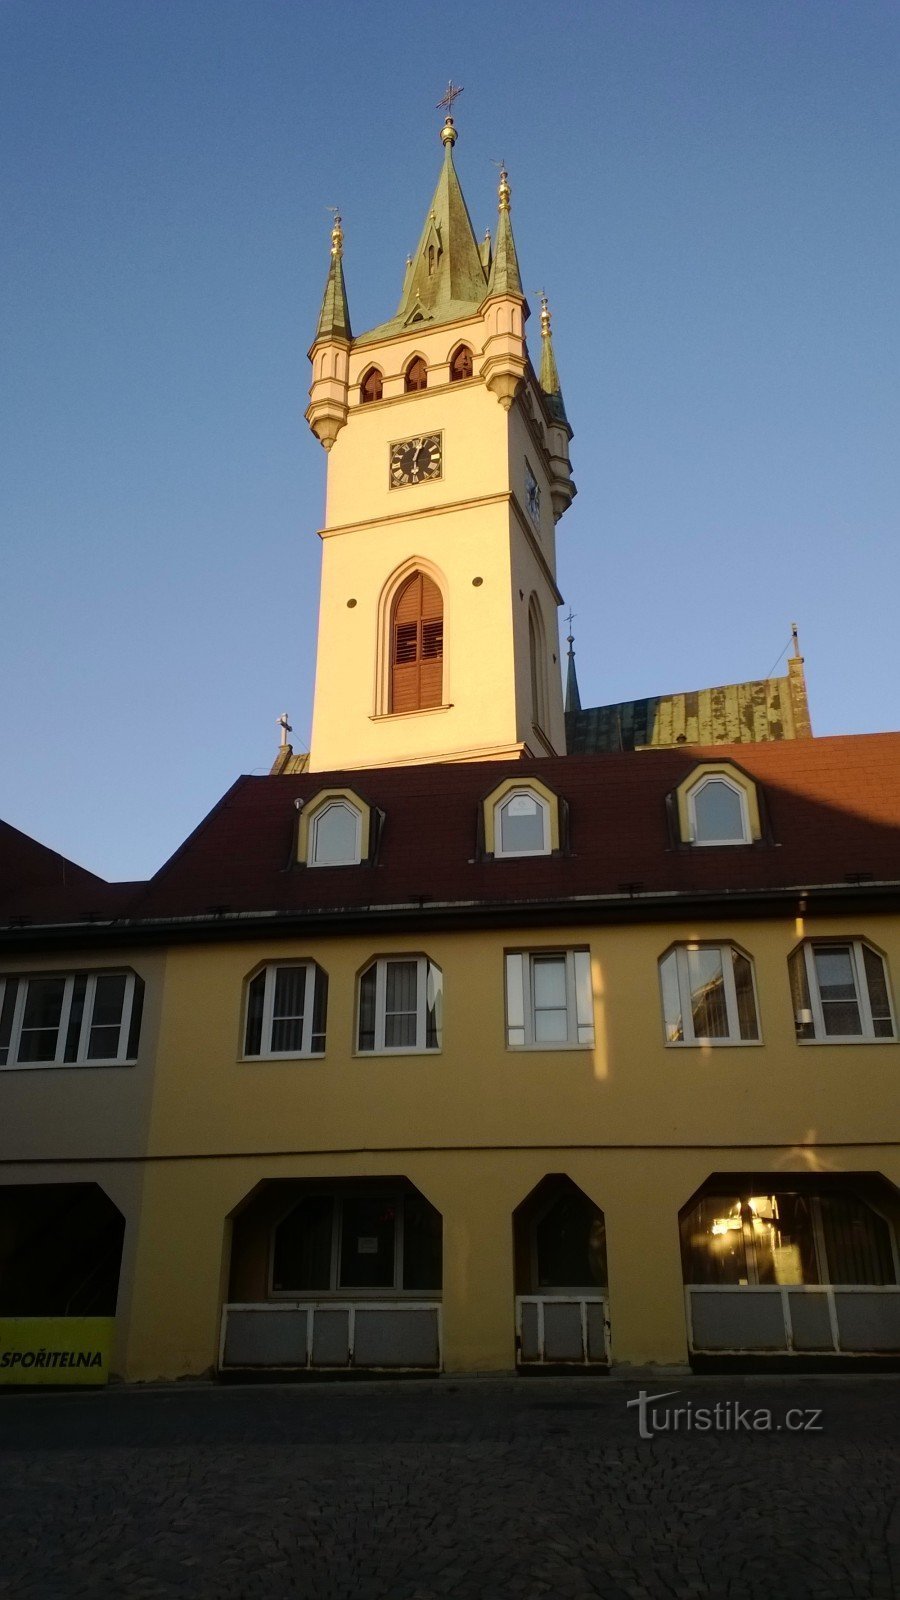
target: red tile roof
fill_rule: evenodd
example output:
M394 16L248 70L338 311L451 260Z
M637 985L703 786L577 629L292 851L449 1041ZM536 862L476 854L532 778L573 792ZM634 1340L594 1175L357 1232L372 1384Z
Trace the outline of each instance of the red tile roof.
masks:
M537 903L627 895L748 893L870 880L900 884L900 733L738 746L694 747L510 763L434 764L354 771L240 778L184 844L147 884L107 885L12 829L0 834L0 925L23 915L35 923L65 921L88 914L133 920L208 917L212 914L271 912L297 916L447 902L479 908ZM699 761L730 759L757 780L763 792L772 841L752 846L695 850L674 847L667 826L666 797ZM477 859L479 802L506 776L525 778L531 772L566 800L568 811L568 850L559 856L498 860ZM374 864L309 870L292 865L298 799L308 803L321 789L349 786L385 816ZM18 877L8 889L3 864L21 852Z

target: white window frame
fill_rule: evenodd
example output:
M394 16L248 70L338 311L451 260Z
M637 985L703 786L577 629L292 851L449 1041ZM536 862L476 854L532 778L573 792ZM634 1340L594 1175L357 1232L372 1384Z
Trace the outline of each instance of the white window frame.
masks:
M517 1051L523 1050L552 1051L593 1048L595 1041L591 955L587 947L565 949L551 948L505 952L505 1028L507 1049ZM566 1041L539 1041L535 1039L533 969L535 961L561 957L565 960L567 1035ZM510 1040L513 1030L525 1034L522 1042Z
M428 1300L441 1300L443 1288L425 1291L404 1287L403 1283L406 1218L407 1205L411 1197L408 1191L381 1189L375 1192L358 1190L336 1191L323 1187L310 1193L332 1201L332 1221L329 1288L316 1290L278 1289L274 1286L276 1234L281 1225L289 1219L298 1202L294 1201L270 1229L268 1251L268 1295L274 1301L304 1299L352 1301L376 1301L386 1295L415 1301L427 1296ZM396 1206L393 1281L391 1286L343 1287L340 1281L340 1267L345 1224L344 1211L345 1203L361 1199L382 1201Z
M440 991L443 995L443 970L426 955L396 954L392 956L378 957L361 972L357 984L357 1010L355 1024L354 1053L365 1058L380 1054L389 1055L436 1054L441 1053L443 1040L443 1022L441 1017L439 1029L441 1041L437 1046L427 1046L427 985L430 968L439 974ZM385 1045L385 1039L387 970L389 963L416 963L416 1042L413 1046ZM371 1049L361 1047L359 1040L361 999L360 986L363 978L374 968L376 973L375 1000L375 1042Z
M545 798L538 792L526 784L505 793L494 805L494 858L513 858L543 856L551 854L550 807ZM502 845L502 809L518 796L526 796L535 801L540 809L542 818L543 842L541 848L533 850L503 850Z
M242 1059L249 1061L295 1059L307 1057L318 1060L323 1058L326 1050L312 1050L312 1033L320 970L316 962L306 959L297 961L275 961L253 973L247 980L243 1016L242 1039ZM302 1047L298 1050L275 1051L263 1047L267 1039L271 1045L274 1016L275 991L278 972L286 968L306 970L306 982L302 1034ZM259 978L261 971L265 973L264 994L261 1030L261 1048L258 1054L250 1054L247 1050L247 1032L249 1017L251 984Z
M760 1009L754 960L745 949L731 941L692 940L670 946L659 959L658 966L664 1042L667 1048L680 1049L699 1046L720 1047L757 1047L763 1044ZM726 1037L697 1036L694 1032L688 952L711 948L719 952L722 968L726 1014L729 1032ZM739 1014L732 956L734 951L749 962L758 1038L744 1040L740 1034ZM668 1038L662 968L664 963L674 954L684 1037L680 1041Z
M712 772L704 775L688 792L688 814L690 823L691 843L699 847L713 847L717 848L745 845L752 843L752 836L746 792L741 786L723 772ZM701 791L713 783L722 783L739 797L743 835L742 839L718 839L700 838L696 810L696 800Z
M797 1038L797 1043L803 1045L875 1043L885 1045L897 1043L897 1025L887 960L881 951L864 939L858 938L812 939L805 940L800 949L804 961L814 1030L813 1038ZM815 950L849 949L851 966L862 1030L859 1034L839 1035L826 1033L824 1008L821 1000L815 962ZM863 953L865 946L882 962L892 1029L891 1036L875 1034Z
M309 820L307 867L325 868L361 864L361 836L362 818L358 808L345 798L333 798L318 808ZM339 862L316 861L316 844L319 825L331 809L344 808L352 814L355 820L354 855Z
M0 1065L0 1071L82 1067L100 1067L130 1064L138 1059L127 1055L137 974L117 967L86 973L33 972L18 974L8 974L0 979L0 1012L3 1006L7 983L18 984L12 1020L7 1063ZM64 979L64 988L54 1057L41 1060L18 1060L28 989L31 980ZM125 976L126 982L116 1055L90 1058L87 1054L93 1022L93 1012L98 978ZM66 1061L65 1053L76 978L86 978L85 998L75 1060Z

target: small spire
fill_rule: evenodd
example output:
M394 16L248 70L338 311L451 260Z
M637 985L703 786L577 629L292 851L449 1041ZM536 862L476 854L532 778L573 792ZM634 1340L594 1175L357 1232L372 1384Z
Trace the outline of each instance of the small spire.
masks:
M547 295L541 290L541 310L540 314L542 347L539 382L552 416L561 423L567 423L567 419L561 389L561 385L553 348L551 332L551 317Z
M496 295L514 295L524 300L521 278L511 224L510 209L511 191L505 166L501 162L498 192L498 208L499 212L494 256L488 287L488 297Z
M352 338L348 305L342 265L343 245L342 218L337 208L330 207L333 217L331 234L330 265L319 319L314 342L337 339L348 341Z
M581 711L581 704L575 665L574 638L572 627L575 616L571 609L566 619L570 630L567 639L568 646L566 688L564 711L568 714Z

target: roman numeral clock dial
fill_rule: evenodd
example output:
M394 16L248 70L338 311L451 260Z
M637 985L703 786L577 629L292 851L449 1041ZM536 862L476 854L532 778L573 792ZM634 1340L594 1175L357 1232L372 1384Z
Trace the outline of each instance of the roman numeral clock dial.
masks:
M442 477L442 436L439 432L392 443L389 448L390 454L390 487L400 487Z

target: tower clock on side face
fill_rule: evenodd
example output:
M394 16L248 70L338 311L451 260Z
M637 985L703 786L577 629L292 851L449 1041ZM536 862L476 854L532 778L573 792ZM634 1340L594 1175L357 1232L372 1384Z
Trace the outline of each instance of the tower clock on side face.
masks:
M442 477L442 434L434 433L390 444L390 487L404 486Z

